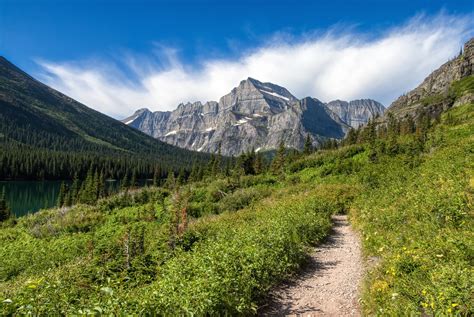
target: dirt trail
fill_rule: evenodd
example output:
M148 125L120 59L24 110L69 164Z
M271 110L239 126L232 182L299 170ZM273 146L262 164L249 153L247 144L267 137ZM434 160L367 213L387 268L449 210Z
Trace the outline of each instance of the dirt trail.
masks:
M324 243L317 247L310 257L309 262L295 279L285 283L273 291L268 304L264 306L260 314L264 316L273 315L331 316L360 316L359 309L359 287L363 274L363 269L359 239L348 223L347 216L338 215L333 217L333 232Z

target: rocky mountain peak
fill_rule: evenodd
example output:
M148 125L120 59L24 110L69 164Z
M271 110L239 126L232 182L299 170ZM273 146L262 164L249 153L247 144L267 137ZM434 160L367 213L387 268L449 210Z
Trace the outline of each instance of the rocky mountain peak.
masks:
M282 139L287 147L301 149L308 133L316 145L328 138L342 138L350 127L334 112L325 104L316 98L308 97L299 100L285 88L268 82L263 82L250 77L241 82L227 94L220 98L219 102L208 102L182 103L172 112L162 112L158 111L153 113L146 111L139 115L134 115L122 121L127 124L165 142L188 149L205 152L216 152L220 146L223 155L238 155L253 148L259 151L275 149ZM365 123L373 113L368 111Z
M297 101L297 98L292 95L286 88L276 85L272 83L268 82L263 83L253 78L249 77L246 81L250 83L261 93L262 93L264 97L269 98L276 98L284 100L289 103Z
M138 114L137 115L147 112L152 112L147 108L141 108L137 110L136 110L134 114Z

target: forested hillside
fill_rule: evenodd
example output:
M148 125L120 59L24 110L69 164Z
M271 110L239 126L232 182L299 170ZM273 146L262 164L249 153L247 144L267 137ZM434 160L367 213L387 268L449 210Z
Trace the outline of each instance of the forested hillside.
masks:
M151 177L156 168L166 172L171 168L177 170L181 167L190 167L194 161L204 162L208 156L180 149L156 140L109 117L85 106L37 81L16 67L4 58L0 58L0 179L71 179L77 174L81 178L85 176L90 167L103 172L107 177L121 178L127 173L131 175L134 171L140 177Z
M365 314L397 316L408 315L472 315L474 231L473 203L474 185L474 104L466 103L434 116L420 108L416 119L391 116L386 124L377 125L372 121L367 127L352 131L342 144L332 144L333 148L315 151L308 146L304 153L290 155L281 147L271 164L265 164L262 158L251 153L238 159L233 167L225 170L217 163L208 175L196 173L186 182L179 181L171 175L164 186L137 190L132 188L92 205L83 204L42 211L30 216L3 221L0 231L0 306L3 314L132 314L187 315L255 314L269 290L304 264L307 250L323 239L330 231L332 214L347 213L361 235L365 254L372 262L364 287L362 304ZM473 80L471 76L453 84L461 96L474 92Z

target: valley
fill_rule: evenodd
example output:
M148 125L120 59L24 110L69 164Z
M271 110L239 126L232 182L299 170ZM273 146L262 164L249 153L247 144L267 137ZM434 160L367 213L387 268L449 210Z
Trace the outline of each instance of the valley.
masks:
M142 108L121 122L89 107L35 79L5 58L0 56L0 316L112 315L163 316L267 316L296 314L326 316L474 316L474 137L474 37L465 43L459 53L431 72L418 86L395 99L387 108L367 96L324 102L312 96L296 96L282 86L248 77L217 101L182 103L173 111L152 111ZM216 77L227 64L226 75L241 71L222 60L190 70L180 64L175 51L153 43L172 65L151 76L152 62L140 64L129 58L126 75L111 67L116 78L104 86L101 70L82 72L79 65L61 64L47 68L68 77L68 69L74 69L71 87L100 95L93 106L97 109L112 101L123 106L132 95L138 104L156 89L173 87L173 80L205 90L204 84L193 85L189 79L208 80L198 72L210 67ZM337 63L338 76L322 78L349 88L345 68L366 58L350 50L343 56L333 52L325 64ZM360 70L365 76L380 67L385 54L403 55L398 46L392 52L383 41L376 43L373 61ZM303 85L320 84L321 77L308 84L292 72L288 75ZM359 91L374 91L382 80L377 72L369 89ZM299 55L283 60L300 59L309 67L317 56L306 59ZM431 50L440 31L422 48ZM271 59L267 54L263 60L249 52L263 66ZM104 98L118 87L121 92L116 98ZM318 43L328 50L329 37ZM92 79L94 90L86 84Z

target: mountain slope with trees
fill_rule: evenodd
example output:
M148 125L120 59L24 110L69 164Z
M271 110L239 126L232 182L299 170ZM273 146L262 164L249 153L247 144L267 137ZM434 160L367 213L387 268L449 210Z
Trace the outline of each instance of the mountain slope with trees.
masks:
M154 139L107 116L85 106L34 79L19 69L4 58L0 57L0 179L16 179L20 178L41 179L72 179L76 173L84 177L91 164L104 171L108 177L121 177L133 167L140 177L151 177L157 165L166 171L170 168L178 169L189 166L195 161L204 161L209 158L205 155L180 149Z

